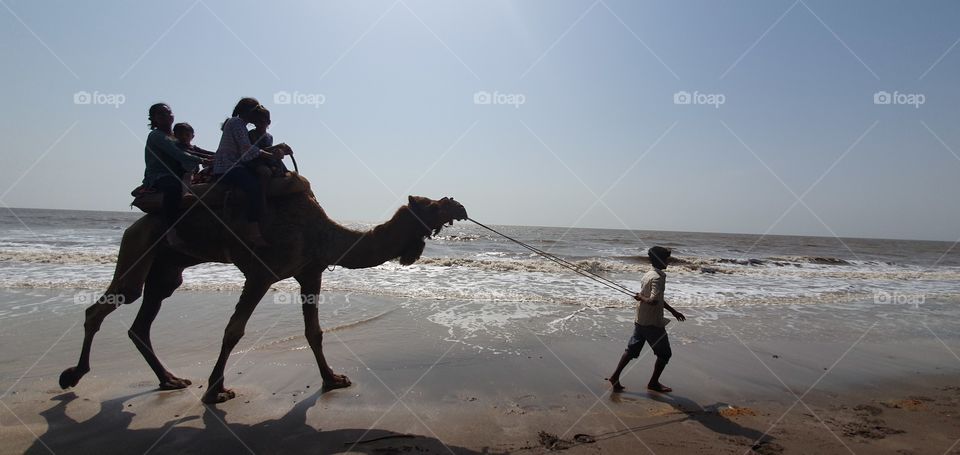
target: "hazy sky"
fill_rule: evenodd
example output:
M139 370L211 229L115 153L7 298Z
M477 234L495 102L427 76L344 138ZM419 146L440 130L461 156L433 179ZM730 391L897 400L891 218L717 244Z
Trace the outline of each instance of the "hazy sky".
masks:
M16 207L128 210L129 192L142 179L147 106L161 100L171 105L178 121L188 121L197 129L197 145L215 149L221 123L240 96L255 96L273 112L272 134L295 149L300 167L331 217L346 220L382 220L411 194L457 197L480 222L507 224L936 239L954 241L960 234L960 44L960 3L953 1L642 1L628 0L420 1L238 1L96 2L1 0L0 5L0 51L4 64L2 73L0 205Z

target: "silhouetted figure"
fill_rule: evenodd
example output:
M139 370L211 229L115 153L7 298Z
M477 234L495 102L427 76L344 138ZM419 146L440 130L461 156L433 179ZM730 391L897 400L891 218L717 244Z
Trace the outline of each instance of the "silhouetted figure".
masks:
M270 111L261 105L255 108L251 116L251 122L254 126L254 129L249 131L248 135L251 143L258 147L263 148L272 147L274 141L273 137L267 130L271 123Z
M184 174L183 179L185 184L199 183L209 181L209 177L212 176L212 164L214 153L192 144L195 134L194 128L188 123L182 122L173 125L173 134L177 141L177 145L187 153L202 159L203 169L198 171L194 170L189 171Z
M277 159L282 159L284 153L279 149L272 153L254 145L250 141L247 125L253 121L253 113L260 105L255 98L243 98L235 106L232 117L226 120L223 125L221 139L215 155L213 172L217 179L226 184L238 187L247 195L247 223L244 230L244 239L256 246L267 246L266 242L262 237L259 222L262 214L264 201L263 189L255 171L244 164L261 157L273 156Z
M271 118L270 111L263 106L259 106L251 113L251 122L254 126L254 129L249 131L249 138L252 144L263 149L268 150L275 145L274 137L267 130L271 124ZM259 175L267 176L269 178L262 183L265 185L270 177L279 177L285 175L287 169L281 160L276 158L275 155L257 158L248 163L248 166L253 166ZM266 166L268 170L258 169L262 166ZM292 150L288 150L287 153L292 154Z
M147 138L145 148L145 166L143 187L163 193L163 216L168 225L166 240L172 245L178 245L183 243L176 232L175 224L180 215L180 205L186 188L182 180L184 173L195 168L203 159L190 154L178 147L172 131L174 116L169 106L163 103L158 103L151 106L149 110L150 132Z
M195 138L195 129L188 123L182 122L174 125L173 130L173 134L177 141L177 145L189 154L194 155L204 160L213 160L214 152L209 151L192 144L193 139Z
M620 382L620 374L629 361L638 357L644 344L649 343L657 358L653 374L649 380L647 388L652 391L665 393L673 391L659 382L660 377L672 354L665 326L669 321L663 315L664 309L668 310L678 321L684 321L686 317L665 302L663 296L665 289L666 277L665 270L671 254L669 249L659 246L654 246L648 250L648 256L654 269L643 276L641 291L634 296L638 303L633 334L614 372L608 379L612 385L614 392L619 392L625 389Z

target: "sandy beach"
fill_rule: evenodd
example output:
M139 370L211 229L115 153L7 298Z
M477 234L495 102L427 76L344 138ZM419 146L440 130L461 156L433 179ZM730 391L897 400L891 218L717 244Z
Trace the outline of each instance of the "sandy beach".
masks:
M653 360L645 354L622 377L628 391L612 395L604 379L610 373L628 335L629 310L613 309L518 320L509 340L494 333L459 340L445 327L422 318L418 309L437 302L400 302L373 296L327 294L330 301L347 297L358 307L390 308L386 313L351 324L349 311L330 311L324 349L333 367L353 380L350 388L324 392L313 358L303 338L298 307L263 304L229 363L225 381L239 396L216 406L203 406L200 400L227 316L235 294L184 292L168 300L153 329L155 348L170 370L195 382L187 390L163 391L125 333L135 309L123 308L106 321L95 343L91 371L76 388L64 392L57 385L58 372L75 361L82 329L82 306L65 303L61 314L23 319L0 330L3 397L0 424L2 453L540 453L557 450L579 453L957 453L960 434L960 364L954 305L928 302L921 308L838 308L810 307L800 312L775 306L753 307L745 317L700 310L689 312L689 322L669 324L675 355L662 380L676 390L670 394L649 393L643 388ZM3 291L6 302L48 302L69 299L62 291ZM508 318L514 303L502 303L502 314ZM183 314L193 304L202 316ZM466 306L469 302L441 302L449 307Z

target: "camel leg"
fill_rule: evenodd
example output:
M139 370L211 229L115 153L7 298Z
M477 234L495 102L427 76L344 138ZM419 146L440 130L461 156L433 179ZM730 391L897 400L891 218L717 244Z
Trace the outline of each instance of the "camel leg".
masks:
M124 233L113 280L103 296L86 310L84 328L85 332L78 364L63 371L59 379L59 384L64 389L75 386L90 369L89 361L93 339L105 318L121 304L131 304L140 297L144 282L153 262L156 251L155 245L163 231L163 222L158 216L147 215L133 224Z
M59 384L63 390L77 385L82 377L90 371L89 361L93 339L96 333L99 329L104 319L118 307L115 305L98 302L86 308L84 326L85 332L80 357L76 366L70 367L63 371L59 378ZM104 300L106 295L99 300Z
M61 388L65 389L75 386L85 374L90 371L89 363L93 339L100 328L104 319L120 306L115 302L131 302L139 298L141 290L133 289L125 292L107 292L95 303L87 308L85 315L84 330L85 332L80 355L77 365L64 370L61 374L59 381Z
M267 280L254 280L247 278L238 303L225 331L220 354L209 379L208 389L201 399L205 403L217 403L226 401L235 397L235 393L231 390L225 388L223 375L228 358L233 349L244 334L245 326L256 306L269 289L272 283Z
M153 348L150 333L151 326L161 307L162 301L171 295L182 283L182 275L183 267L175 265L170 265L157 260L147 277L144 289L143 301L135 320L127 333L148 364L157 376L159 381L159 388L163 390L183 389L192 384L190 380L178 378L167 370L158 358Z
M328 364L322 350L323 331L320 326L318 316L318 306L321 281L321 272L312 271L301 275L296 278L301 286L301 298L305 329L305 336L315 356L323 382L323 387L327 390L351 386L351 381L344 375L336 375Z

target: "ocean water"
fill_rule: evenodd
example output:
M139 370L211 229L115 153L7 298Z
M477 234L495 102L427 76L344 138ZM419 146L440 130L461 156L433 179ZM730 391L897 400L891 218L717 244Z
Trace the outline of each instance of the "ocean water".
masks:
M646 247L660 245L674 249L674 261L668 269L668 298L679 305L700 306L794 303L830 303L869 299L882 303L909 303L931 298L952 299L960 296L960 250L945 242L751 235L513 226L494 226L501 232L557 255L633 289L639 288L641 275L650 268L645 256ZM423 256L415 265L404 267L393 261L368 270L335 269L324 274L324 289L424 300L527 302L588 307L633 307L633 302L625 296L563 268L465 220L445 229L428 243ZM26 209L0 211L0 288L49 288L102 290L110 282L122 231L142 214L138 212L105 212ZM239 290L243 278L231 265L205 264L186 270L183 290ZM274 286L277 290L294 291L297 283L289 279ZM372 224L344 223L354 228L370 228Z
M919 308L955 313L960 304L960 249L946 242L747 235L514 226L493 226L504 233L637 290L642 274L650 268L644 252L652 244L674 248L674 261L668 269L667 300L697 318L691 323L703 326L720 316L765 314L759 325L806 331L803 322L808 312L844 314L844 320L917 318ZM479 349L508 352L513 335L529 327L541 333L619 337L630 322L635 302L626 296L580 276L471 223L458 222L428 241L424 255L416 264L404 267L395 262L364 270L333 269L324 273L323 287L330 299L324 317L327 330L350 330L368 322L401 317L432 322L448 333L448 339L471 343ZM123 230L142 214L138 212L109 212L15 209L0 212L0 288L8 298L0 304L0 329L18 327L45 316L64 316L79 320L82 308L97 298L109 283ZM243 277L232 265L204 264L186 270L181 291L239 293ZM280 345L303 350L300 323L293 322L264 341L264 345ZM292 279L278 283L264 301L275 304L296 303L298 286ZM220 317L217 309L197 307L193 312ZM372 224L344 223L355 228L370 228ZM286 311L275 306L266 311Z

